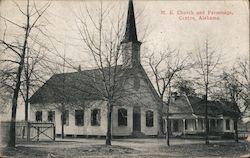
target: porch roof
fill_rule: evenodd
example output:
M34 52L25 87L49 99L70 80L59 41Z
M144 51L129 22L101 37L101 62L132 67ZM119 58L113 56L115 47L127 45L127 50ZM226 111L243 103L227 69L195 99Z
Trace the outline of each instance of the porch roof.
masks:
M172 114L174 115L170 115L169 118L170 119L196 119L196 117L194 115L190 114ZM166 118L165 116L164 118Z
M205 111L206 102L202 99L198 97L184 96L178 96L173 99L175 100L170 102L169 112L172 118L183 118L188 117L192 118L193 116L194 115L201 118L204 117ZM213 118L217 118L219 119L223 117L234 117L238 116L239 112L240 112L238 107L231 102L225 101L208 101L208 117Z

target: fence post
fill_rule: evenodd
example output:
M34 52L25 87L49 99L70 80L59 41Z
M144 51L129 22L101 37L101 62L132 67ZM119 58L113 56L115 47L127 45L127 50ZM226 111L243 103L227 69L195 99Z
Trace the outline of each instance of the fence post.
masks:
M55 141L56 134L55 125L53 123L53 141Z
M40 129L40 127L37 127L37 141L39 141Z

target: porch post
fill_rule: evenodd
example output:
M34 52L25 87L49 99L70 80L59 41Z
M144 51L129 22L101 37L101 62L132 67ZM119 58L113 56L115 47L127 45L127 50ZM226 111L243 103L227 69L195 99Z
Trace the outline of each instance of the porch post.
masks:
M205 123L205 119L203 117L202 122L203 130L204 132L206 127Z
M183 133L185 136L186 131L185 133L185 124L186 120L184 118L183 120Z
M197 127L199 127L198 124L198 118L196 118L196 130L197 132L199 128Z

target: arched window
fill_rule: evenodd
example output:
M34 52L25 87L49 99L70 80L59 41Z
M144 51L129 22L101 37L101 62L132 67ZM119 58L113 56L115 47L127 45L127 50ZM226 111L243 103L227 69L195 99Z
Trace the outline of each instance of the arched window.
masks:
M123 108L119 109L118 110L118 126L127 126L127 110Z
M149 127L153 127L154 125L153 126L154 120L153 111L146 111L146 126Z
M101 113L100 109L93 109L91 112L91 125L94 126L100 126L101 120L101 114L99 113Z

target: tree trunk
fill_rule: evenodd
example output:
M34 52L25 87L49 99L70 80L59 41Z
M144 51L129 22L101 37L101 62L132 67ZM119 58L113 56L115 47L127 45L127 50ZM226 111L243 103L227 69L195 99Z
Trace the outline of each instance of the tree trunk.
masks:
M29 59L27 56L27 64L26 62L27 66L25 74L26 82L26 88L25 103L25 121L28 121L28 113L29 99L29 93L30 85L29 70ZM28 57L28 53L27 51L27 55Z
M234 121L234 125L235 135L235 142L238 143L239 142L238 133L238 119L237 117Z
M26 85L26 94L25 99L26 97L25 102L25 121L28 121L28 113L29 99L29 85ZM28 82L25 84L30 84Z
M12 112L11 116L10 131L10 136L9 134L10 138L8 144L9 147L15 147L16 143L16 112L17 108L18 96L20 90L21 80L21 76L23 68L24 63L25 51L26 51L24 48L23 53L23 55L22 55L20 63L18 69L16 79L16 83L12 100ZM25 39L25 43L24 45L26 46L27 41Z
M28 101L25 101L25 121L28 121Z
M158 115L159 113L158 118L158 125L159 127L158 131L158 135L159 137L163 136L164 132L163 125L164 121L163 120L163 107L164 103L163 100L163 96L161 96L161 101L162 101L160 106L158 110Z
M8 144L9 147L15 147L16 143L16 128L15 130L16 124L16 113L18 96L18 92L19 91L15 90L14 95L12 102L12 112L10 126L10 133L9 137L10 136Z
M168 115L167 117L167 121L166 119L167 123L167 131L166 135L167 139L166 137L167 141L167 146L170 146L170 123Z
M61 115L61 138L64 139L64 119L65 115L64 117L64 112L62 112Z
M205 103L205 123L206 127L205 132L205 144L208 145L209 143L209 137L208 139L209 135L209 127L208 112L208 102L207 97L208 89L206 84L206 88Z
M108 103L107 106L107 111L108 109L107 114L107 126L106 141L106 145L111 145L111 140L112 134L111 133L111 129L112 125L111 127L112 121L112 107L111 103Z

